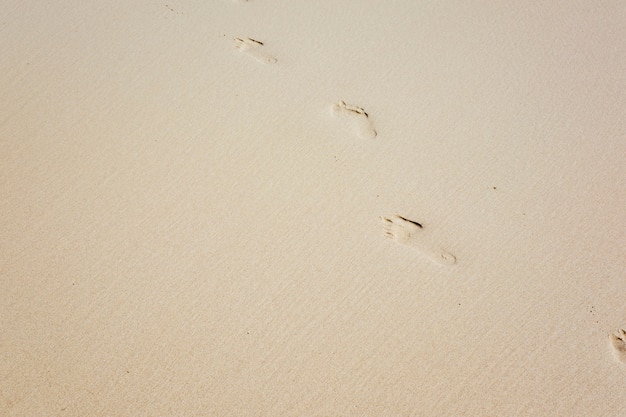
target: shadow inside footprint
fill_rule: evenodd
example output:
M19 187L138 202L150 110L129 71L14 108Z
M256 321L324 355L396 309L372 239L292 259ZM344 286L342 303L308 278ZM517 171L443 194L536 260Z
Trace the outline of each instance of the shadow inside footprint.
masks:
M390 216L381 216L381 220L383 224L386 237L393 239L399 243L416 248L422 253L426 255L433 261L442 265L451 265L455 264L457 260L455 256L447 251L440 250L435 246L432 245L420 236L423 227L420 223L410 220L398 215L392 215Z

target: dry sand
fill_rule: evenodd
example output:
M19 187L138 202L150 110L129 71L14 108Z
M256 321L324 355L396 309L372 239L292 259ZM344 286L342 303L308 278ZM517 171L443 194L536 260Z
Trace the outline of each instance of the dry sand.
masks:
M0 22L0 416L621 416L626 408L626 278L626 4L622 1L481 2L292 0L196 1L31 2L4 0Z

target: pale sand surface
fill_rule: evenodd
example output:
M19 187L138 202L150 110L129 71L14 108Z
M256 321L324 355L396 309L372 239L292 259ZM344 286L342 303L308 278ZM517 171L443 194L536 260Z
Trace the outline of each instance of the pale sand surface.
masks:
M4 0L0 26L0 416L620 416L626 408L626 352L620 328L626 327L626 4L622 1L469 2L423 1L193 1L31 2Z

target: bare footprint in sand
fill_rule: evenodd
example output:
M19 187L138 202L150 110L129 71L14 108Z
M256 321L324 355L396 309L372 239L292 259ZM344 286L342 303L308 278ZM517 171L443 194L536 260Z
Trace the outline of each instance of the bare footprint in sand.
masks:
M254 58L258 61L265 64L273 64L277 62L277 59L269 53L265 51L263 42L258 41L251 38L234 38L235 42L235 46L242 52Z
M414 247L427 256L434 262L444 265L452 265L456 263L456 257L450 253L445 251L439 250L421 238L420 234L423 228L421 224L410 220L398 215L394 215L387 217L381 216L381 220L384 225L385 233L386 237L393 239L399 243Z
M626 330L620 329L617 334L611 332L609 335L610 342L613 348L613 352L615 357L622 363L626 364Z
M334 117L342 120L360 137L366 139L372 139L377 136L377 132L374 128L368 115L363 108L356 106L350 105L342 100L334 104L331 108L331 112Z

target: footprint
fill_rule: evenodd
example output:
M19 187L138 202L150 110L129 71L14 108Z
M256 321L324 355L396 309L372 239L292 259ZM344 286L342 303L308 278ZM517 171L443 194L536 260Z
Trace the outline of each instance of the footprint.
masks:
M331 107L331 112L333 116L339 119L345 120L346 122L359 137L366 139L372 139L377 136L377 132L373 126L369 117L363 108L356 106L352 106L342 100Z
M243 38L234 38L235 42L235 46L242 52L254 58L258 61L267 64L273 64L277 62L276 58L265 51L263 42L258 41L251 38L241 39Z
M167 4L164 6L171 12L178 14L182 14L183 13L176 10Z
M626 330L620 329L617 334L613 333L609 333L609 337L613 350L614 356L622 363L626 364Z
M393 239L402 244L414 247L423 253L429 256L432 261L444 265L452 265L456 263L456 257L449 252L438 250L420 237L423 227L422 225L398 215L393 215L388 217L381 216L381 221L383 222L386 236Z

